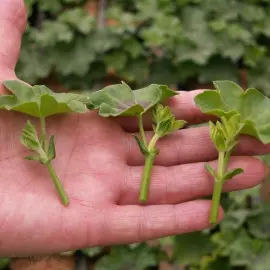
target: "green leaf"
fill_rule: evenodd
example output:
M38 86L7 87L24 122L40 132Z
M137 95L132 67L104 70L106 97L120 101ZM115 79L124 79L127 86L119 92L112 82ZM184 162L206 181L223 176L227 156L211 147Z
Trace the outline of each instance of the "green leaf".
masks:
M207 255L211 253L214 247L214 246L209 237L201 232L196 232L192 233L186 234L176 236L175 240L175 244L173 254L173 258L178 261L181 265L187 265L195 263L197 263L200 261L201 257Z
M0 269L4 269L2 270L7 269L5 268L9 265L10 259L6 258L1 258L0 261Z
M246 220L247 220L249 213L249 211L245 209L234 209L230 211L224 216L224 218L220 226L221 226L221 231L235 231L241 228Z
M178 94L177 92L170 89L164 85L152 84L146 87L133 91L126 83L122 82L122 84L117 84L108 86L99 91L95 92L90 96L90 100L88 104L88 108L94 110L99 110L99 114L104 117L114 116L136 116L142 114L150 109L158 103L159 103L170 97Z
M142 154L144 155L148 154L148 152L147 148L144 143L138 136L134 135L134 137L140 149Z
M182 120L175 120L175 116L173 114L169 106L163 106L162 104L158 104L153 108L152 113L152 119L155 124L153 130L154 128L155 133L160 137L162 137L183 127L186 123L186 121Z
M208 164L206 164L208 163L204 164L204 166L207 171L212 177L216 178L216 173L214 169Z
M240 115L240 123L242 124L240 134L246 134L257 138L266 144L270 142L270 100L256 89L248 89L245 93L236 83L229 81L216 81L214 84L217 91L207 90L195 97L195 103L200 108L203 113L211 114L220 117L228 118L233 115L238 114Z
M226 149L226 139L224 135L224 133L217 123L217 125L215 125L211 122L209 123L210 129L210 135L212 140L215 145L217 150L220 151L225 151Z
M33 126L29 120L28 119L27 123L24 128L22 134L20 138L21 142L23 145L31 150L36 151L40 149L41 147L38 137L36 129L34 125Z
M187 122L183 120L175 120L172 126L171 127L170 133L171 132L173 132L182 128L186 125Z
M88 40L79 36L73 42L66 44L59 44L52 52L52 56L55 60L54 61L54 67L56 72L62 76L77 76L77 80L78 79L82 80L82 77L84 78L84 81L89 79L84 77L97 71L90 69L90 65L96 60L96 53L91 47ZM86 37L90 39L89 35Z
M84 34L88 34L92 30L95 25L95 21L93 17L89 15L87 11L81 8L72 8L74 9L67 10L60 14L59 19L60 22L63 22L68 24L73 27L77 30Z
M88 112L85 104L88 99L87 97L76 94L70 93L55 93L45 86L41 85L36 85L32 87L20 81L16 80L12 80L10 81L6 81L3 83L7 89L9 89L14 95L6 95L0 96L0 109L12 110L20 112L36 117L45 117L56 114L72 112L83 113Z
M218 257L213 260L212 261L212 257L208 263L207 261L205 265L203 265L202 270L233 270L233 269L230 264L229 258L225 257Z
M173 122L172 118L167 120L163 121L157 125L155 133L156 132L159 136L160 137L162 137L166 135L170 132Z
M230 171L225 174L224 181L225 181L229 180L238 175L244 172L244 170L240 168L236 168L238 169L234 169Z
M41 28L34 28L31 32L31 37L36 43L37 44L43 47L44 46L54 46L59 42L70 43L73 38L74 34L68 25L60 21L54 21L48 20L43 23Z
M109 255L103 257L96 263L95 268L97 270L114 270L119 269L140 270L144 270L151 266L154 266L158 264L157 256L154 249L146 245L142 244L135 248L133 250L127 246L117 246L113 247Z
M270 239L270 213L269 204L268 207L266 205L263 209L262 207L262 211L259 211L258 214L250 216L248 219L248 223L247 221L249 231L253 236L259 239Z
M27 160L40 161L40 156L27 156L25 157L23 158Z
M256 255L256 257L253 261L252 264L249 265L248 270L267 270L269 269L270 261L270 246L269 241L265 242L264 242L260 250Z
M50 161L54 159L55 159L56 155L55 146L54 140L54 136L51 136L50 139L48 148L48 152L47 157L48 155L48 160Z
M230 247L230 261L233 267L234 266L239 266L250 265L256 258L259 251L261 247L262 243L260 240L251 238L244 229L238 234L237 238Z

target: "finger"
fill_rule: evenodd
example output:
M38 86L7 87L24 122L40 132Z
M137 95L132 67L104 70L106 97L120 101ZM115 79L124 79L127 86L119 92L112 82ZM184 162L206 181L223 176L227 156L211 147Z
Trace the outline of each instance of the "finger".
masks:
M113 211L113 209L109 212L106 220L108 225L104 238L109 240L110 244L123 243L133 243L177 234L181 234L204 229L210 227L208 219L210 208L210 202L208 201L199 200L176 205L146 206L117 206ZM224 213L220 207L219 214L219 221Z
M0 44L0 63L2 67L7 67L10 69L14 69L19 55L20 49L21 39L26 23L26 12L23 0L0 0L0 15L1 27L0 34L2 42Z
M169 99L166 103L171 108L173 113L177 119L182 119L186 121L190 124L195 124L202 123L214 118L215 117L203 114L196 106L194 102L194 97L203 91L201 90L194 90L188 92L180 91L180 95L175 96ZM116 119L126 132L134 132L138 131L138 119L135 117L120 117ZM145 115L144 120L144 126L145 130L150 130L152 127L151 114L150 112Z
M213 179L206 171L204 167L204 162L198 163L168 167L163 167L155 166L152 173L148 204L173 204L191 200L211 194L213 189ZM266 172L265 166L259 159L252 157L232 157L229 165L229 169L236 168L243 168L244 172L224 184L224 191L229 191L249 188L258 184L264 179ZM138 198L143 167L130 167L126 179L123 180L119 204L138 204ZM213 161L209 164L215 169L217 165L217 161Z
M8 79L15 79L16 77L14 71L15 66L19 56L22 35L24 31L27 19L25 6L23 0L1 0L0 3L0 36L1 40L0 47L0 81ZM0 89L2 92L3 88Z
M159 154L156 158L155 163L156 165L169 166L187 163L193 163L203 161L210 161L217 158L217 152L212 141L211 142L208 126L197 127L181 130L159 140L156 147L160 150ZM233 155L243 156L256 155L262 155L270 152L270 144L266 145L263 144L256 139L246 135L240 137L240 142L233 152ZM125 139L126 147L126 156L127 164L131 166L144 165L144 157L141 153L135 139L128 133ZM146 133L149 139L153 135L150 133Z

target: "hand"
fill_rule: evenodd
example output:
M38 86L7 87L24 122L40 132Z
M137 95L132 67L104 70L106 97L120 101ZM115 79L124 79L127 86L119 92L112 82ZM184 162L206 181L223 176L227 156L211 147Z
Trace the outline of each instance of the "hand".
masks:
M37 163L24 160L23 157L29 153L19 142L20 133L28 118L20 113L0 111L0 168L0 256L23 256L53 253L99 245L119 244L143 241L148 239L200 230L209 227L208 216L211 202L197 198L211 194L213 181L204 170L204 162L211 161L215 164L217 155L208 135L208 128L196 127L182 130L160 141L158 145L160 153L154 166L148 206L138 205L138 196L143 163L143 158L130 132L137 131L135 121L125 118L114 120L100 118L94 111L84 115L73 114L53 117L48 120L48 131L56 137L57 156L54 165L70 199L70 205L66 208L60 203L47 171L43 166ZM15 79L14 68L18 57L20 40L25 27L26 15L22 0L1 0L0 4L1 32L2 41L0 45L0 80ZM248 156L270 152L270 146L264 147L254 139L243 137L241 143L231 160L230 167L243 167L246 172L225 185L226 191L248 188L258 184L264 178L265 170L264 165L258 159ZM193 104L193 98L199 91L193 91L188 93L183 92L181 96L171 99L170 104L178 119L186 119L190 123L197 123L207 120ZM223 214L220 208L220 220Z

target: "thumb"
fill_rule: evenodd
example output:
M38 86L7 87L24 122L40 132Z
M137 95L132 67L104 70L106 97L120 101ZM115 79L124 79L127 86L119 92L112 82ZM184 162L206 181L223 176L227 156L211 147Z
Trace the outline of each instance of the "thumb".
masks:
M22 36L25 29L27 18L26 9L24 4L24 0L0 0L0 55L0 80L8 79L15 76L14 69L19 56Z

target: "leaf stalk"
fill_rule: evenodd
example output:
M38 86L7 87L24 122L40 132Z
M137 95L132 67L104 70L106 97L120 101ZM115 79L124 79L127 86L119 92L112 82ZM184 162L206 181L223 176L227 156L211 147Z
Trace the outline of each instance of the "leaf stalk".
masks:
M143 126L143 116L141 115L138 116L139 124L139 129L142 140L145 146L147 146L147 142Z
M46 164L46 166L48 170L51 177L53 183L58 193L60 199L63 205L67 206L69 203L69 199L64 189L62 184L55 171L55 170L52 165L50 161L49 163Z

